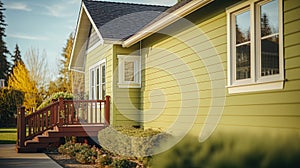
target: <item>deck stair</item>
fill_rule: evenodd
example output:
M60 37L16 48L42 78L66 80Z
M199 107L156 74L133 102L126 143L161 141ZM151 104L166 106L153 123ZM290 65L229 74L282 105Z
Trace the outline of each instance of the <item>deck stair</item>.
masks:
M106 100L84 101L74 101L59 99L59 101L55 102L48 106L30 115L25 116L25 109L21 107L18 111L18 131L17 148L17 152L22 153L30 153L41 152L48 148L60 146L59 145L63 142L65 137L69 137L73 136L78 137L97 137L99 131L109 125L109 98L107 95ZM79 112L82 112L81 117Z

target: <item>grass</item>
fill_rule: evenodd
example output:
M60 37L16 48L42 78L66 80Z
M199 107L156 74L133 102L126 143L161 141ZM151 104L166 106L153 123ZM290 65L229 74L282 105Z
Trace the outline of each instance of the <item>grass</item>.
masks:
M17 135L17 129L15 128L0 128L0 144L14 144L16 143Z

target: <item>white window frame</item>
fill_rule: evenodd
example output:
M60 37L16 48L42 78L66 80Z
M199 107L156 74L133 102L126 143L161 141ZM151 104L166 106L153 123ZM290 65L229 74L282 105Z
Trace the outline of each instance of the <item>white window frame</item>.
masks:
M119 71L118 78L119 78L118 85L119 88L141 88L141 56L131 55L118 55L118 73ZM134 81L125 81L125 62L133 62L134 64Z
M90 100L97 99L97 69L99 69L99 77L98 75L99 81L99 99L101 99L106 95L103 95L102 88L101 88L103 84L105 84L106 81L103 82L102 79L102 67L104 66L106 72L106 59L103 59L95 64L89 68L89 77L90 75L89 82L89 98ZM92 74L94 73L94 76ZM94 77L94 80L92 78ZM94 94L94 98L93 96ZM93 81L95 82L92 82Z
M227 9L227 43L228 41L227 49L228 53L227 57L228 71L228 86L227 86L229 94L248 92L263 91L270 90L283 89L284 81L284 70L283 39L283 13L282 0L278 0L279 18L279 69L279 74L267 76L261 76L260 41L260 22L256 22L256 20L260 20L260 13L259 6L269 2L272 0L248 0L250 1L243 2L233 6ZM251 54L250 56L251 78L239 80L236 80L236 72L235 39L235 15L245 11L248 9L250 10L250 20L251 46L250 50Z

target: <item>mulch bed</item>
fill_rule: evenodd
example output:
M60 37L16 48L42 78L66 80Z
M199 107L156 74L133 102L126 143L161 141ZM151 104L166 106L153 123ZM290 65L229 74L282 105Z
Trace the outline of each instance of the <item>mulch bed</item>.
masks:
M82 164L76 161L75 159L68 156L63 155L56 153L47 153L47 154L50 158L56 162L61 166L65 168L94 168L97 166L93 165L88 165Z

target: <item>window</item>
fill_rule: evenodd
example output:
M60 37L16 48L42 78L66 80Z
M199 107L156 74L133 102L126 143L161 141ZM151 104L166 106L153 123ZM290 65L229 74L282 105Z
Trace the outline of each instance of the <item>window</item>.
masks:
M0 88L6 87L5 86L5 80L4 79L0 79Z
M282 27L282 4L281 0L266 0L262 1L256 0L251 0L237 5L227 10L228 26L228 83L229 93L233 93L257 91L277 89L282 89L284 76L283 71L283 47L282 43L283 38Z
M105 60L103 60L91 67L89 71L90 71L90 99L93 100L98 100L102 99L103 100L105 99L106 91L105 82L106 82L105 78L106 70L105 64Z
M140 56L122 55L118 55L118 59L119 63L118 65L119 71L119 82L118 84L119 88L140 88L141 86L141 58Z

